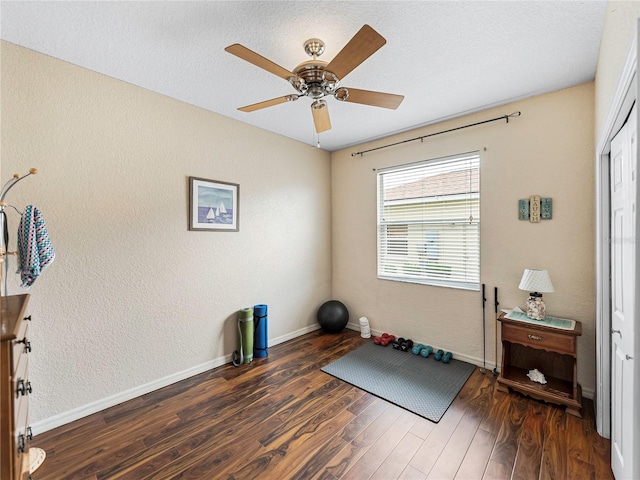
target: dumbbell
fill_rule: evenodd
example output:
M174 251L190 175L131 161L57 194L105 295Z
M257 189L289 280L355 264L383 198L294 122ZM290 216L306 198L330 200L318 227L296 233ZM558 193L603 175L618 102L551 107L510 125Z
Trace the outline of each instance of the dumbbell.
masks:
M452 353L451 352L447 352L442 358L442 362L445 363L449 363L452 357Z
M440 361L442 358L444 354L444 351L440 349L436 352L436 353L434 357L436 361Z
M426 347L422 344L417 344L419 345L413 346L411 350L414 355L418 355L422 352L420 351Z
M411 350L413 345L413 341L410 339L406 339L405 341L401 343L400 348L401 350L405 352Z
M380 345L384 347L395 340L395 336L393 335L387 334L383 334L382 338L381 339Z
M433 348L431 346L427 346L421 349L423 350L420 351L420 355L425 358L429 358L427 357L433 352Z

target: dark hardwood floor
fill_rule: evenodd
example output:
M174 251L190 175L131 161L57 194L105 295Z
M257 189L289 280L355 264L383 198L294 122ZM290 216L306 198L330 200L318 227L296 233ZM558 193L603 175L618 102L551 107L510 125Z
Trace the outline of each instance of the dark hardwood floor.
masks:
M492 478L535 479L613 479L609 464L610 443L595 432L592 401L584 400L584 419L565 414L563 408L529 399L518 394L497 392L494 374L476 369L439 423L435 424L321 372L319 368L367 342L357 332L346 330L339 334L311 333L270 349L268 357L237 368L228 364L34 437L32 445L46 449L47 459L34 474L34 480L89 479L306 479L487 479Z

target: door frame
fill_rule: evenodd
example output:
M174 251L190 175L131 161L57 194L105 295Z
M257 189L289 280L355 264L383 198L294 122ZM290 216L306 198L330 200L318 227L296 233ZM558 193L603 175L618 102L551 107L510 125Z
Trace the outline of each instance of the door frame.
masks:
M610 438L611 432L611 349L610 332L611 326L610 303L610 242L609 158L611 140L624 124L633 104L638 98L637 64L638 42L638 23L636 23L630 47L604 122L596 143L595 174L596 196L595 200L596 212L596 390L595 394L596 418L596 427L599 434L606 438ZM636 360L640 360L640 328L635 328L634 355ZM635 284L640 286L640 255L636 254ZM636 318L640 313L640 295L636 295L635 302ZM640 218L636 218L636 239L640 230ZM636 418L640 417L640 408L636 402ZM636 382L636 399L640 389L640 382ZM636 446L639 435L636 430ZM640 217L640 212L636 212L637 217ZM640 196L640 187L637 195Z

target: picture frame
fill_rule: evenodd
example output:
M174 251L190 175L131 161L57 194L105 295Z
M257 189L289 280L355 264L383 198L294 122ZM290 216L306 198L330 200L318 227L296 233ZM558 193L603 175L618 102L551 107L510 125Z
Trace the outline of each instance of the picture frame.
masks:
M239 184L196 177L189 177L189 231L216 231L239 232Z

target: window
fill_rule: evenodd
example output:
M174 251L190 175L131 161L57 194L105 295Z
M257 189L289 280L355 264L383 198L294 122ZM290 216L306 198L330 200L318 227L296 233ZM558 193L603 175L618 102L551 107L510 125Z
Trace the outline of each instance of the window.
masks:
M385 169L378 172L378 277L384 279L479 290L480 230L479 152L474 152Z
M387 250L389 255L404 256L408 256L408 225L388 225L386 231L386 240Z

